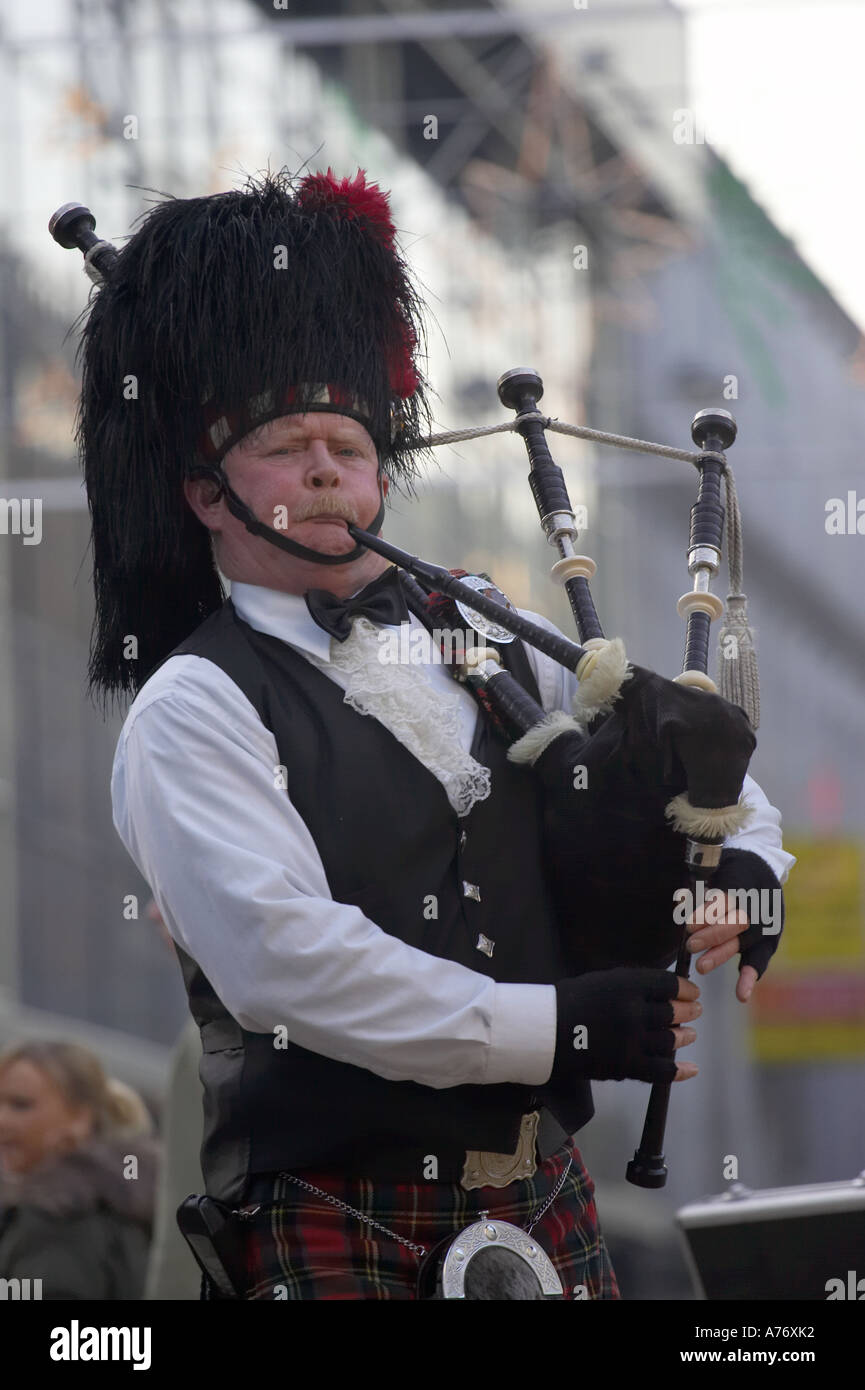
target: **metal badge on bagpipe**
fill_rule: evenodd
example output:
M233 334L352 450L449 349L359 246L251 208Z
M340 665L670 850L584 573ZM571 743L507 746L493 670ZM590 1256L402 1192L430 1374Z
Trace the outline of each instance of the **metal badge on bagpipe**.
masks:
M466 623L475 631L488 640L500 643L509 643L516 640L516 635L469 606L461 600L455 600L455 607ZM498 603L511 612L516 612L515 607L505 595L494 583L487 573L461 575L465 585L479 592L487 599Z

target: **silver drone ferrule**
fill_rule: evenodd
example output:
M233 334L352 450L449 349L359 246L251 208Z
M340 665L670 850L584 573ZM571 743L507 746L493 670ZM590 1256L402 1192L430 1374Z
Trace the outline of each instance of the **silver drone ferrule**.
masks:
M479 675L485 681L503 670L500 655L497 649L487 646L477 646L466 649L465 660L457 670L457 679L464 681L472 674Z
M693 575L700 572L706 572L716 575L719 569L721 557L720 550L713 546L707 545L692 548L688 553L688 572Z
M717 869L720 863L723 846L723 842L707 842L695 840L688 837L686 841L686 865L691 872L700 873L712 873Z
M576 526L575 514L571 511L555 511L547 514L541 518L541 524L550 544L557 545L562 549L563 544L569 541L573 544L578 538L579 532ZM563 556L569 552L562 550Z

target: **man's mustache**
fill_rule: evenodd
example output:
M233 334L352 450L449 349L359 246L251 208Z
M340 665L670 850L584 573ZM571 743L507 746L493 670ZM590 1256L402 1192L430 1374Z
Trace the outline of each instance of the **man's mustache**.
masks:
M333 515L353 524L358 524L358 518L356 510L346 499L324 496L319 500L312 501L296 515L295 522L301 522L312 517L327 515Z

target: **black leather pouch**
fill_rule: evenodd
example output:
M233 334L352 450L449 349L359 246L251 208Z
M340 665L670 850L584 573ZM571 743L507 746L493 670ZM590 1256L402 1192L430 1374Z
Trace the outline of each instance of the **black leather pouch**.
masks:
M224 1203L205 1195L189 1195L177 1209L177 1223L208 1283L211 1298L237 1300L243 1299L246 1291L245 1262L242 1243L240 1239L241 1218L239 1213Z

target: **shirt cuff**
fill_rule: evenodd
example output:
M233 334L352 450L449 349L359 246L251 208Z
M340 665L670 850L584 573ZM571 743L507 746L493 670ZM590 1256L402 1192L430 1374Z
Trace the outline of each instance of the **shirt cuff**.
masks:
M511 1083L535 1086L545 1084L551 1073L555 1054L557 1010L555 986L551 985L496 984L490 1038L489 1060L483 1084Z

